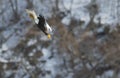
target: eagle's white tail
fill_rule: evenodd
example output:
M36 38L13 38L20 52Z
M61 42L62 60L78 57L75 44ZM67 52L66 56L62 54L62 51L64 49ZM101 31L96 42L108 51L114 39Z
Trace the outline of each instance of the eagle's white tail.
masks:
M26 11L29 15L29 17L33 19L37 19L37 16L34 10L30 10L26 9Z

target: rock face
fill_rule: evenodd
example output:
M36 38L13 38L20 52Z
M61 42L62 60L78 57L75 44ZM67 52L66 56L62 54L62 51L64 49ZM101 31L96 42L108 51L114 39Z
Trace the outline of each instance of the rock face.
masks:
M119 65L120 50L119 46L120 38L120 33L119 23L120 17L120 0L0 0L0 57L0 78L120 78ZM51 41L41 32L29 18L26 13L24 9L33 9L36 11L37 15L42 14L46 18L48 23L53 27L53 33Z

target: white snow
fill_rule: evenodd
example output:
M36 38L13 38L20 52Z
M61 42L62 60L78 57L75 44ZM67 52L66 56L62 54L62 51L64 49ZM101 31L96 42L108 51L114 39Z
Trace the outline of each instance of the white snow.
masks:
M50 58L51 53L48 49L44 48L42 49L43 57L44 59L48 59L49 56Z
M13 35L3 44L7 44L5 45L10 49L14 48L19 42L20 38L19 36Z
M66 25L69 25L71 20L69 16L66 17L62 19L62 23Z
M5 58L0 57L0 62L4 63L8 63L8 60L4 59Z
M100 9L99 13L95 16L94 21L96 23L98 23L98 20L97 20L100 16L101 20L101 23L104 24L110 24L108 25L119 23L116 9L114 8L117 8L117 3L116 5L117 1L115 0L116 1L109 0L111 1L105 0L107 1L101 0L97 0L97 4L99 5ZM91 0L73 0L72 7L72 9L71 6L71 4L69 0L65 0L64 2L65 8L69 9L71 8L72 12L71 10L72 13L71 13L74 18L79 19L82 21L86 22L85 23L82 27L83 29L86 28L86 27L90 20L90 17L88 12L86 8L85 8L87 4L89 4ZM68 18L67 16L61 21L66 25L70 24L69 23L69 20L67 18ZM61 10L63 9L63 5L62 4L60 5L59 6ZM112 6L110 5L115 4ZM65 20L67 19L67 21Z
M85 23L83 27L85 26L86 28L86 26L89 22L90 20L89 13L87 12L85 7L83 6L86 6L89 2L90 4L90 0L73 0L72 6L71 8L71 4L69 0L65 0L64 3L65 7L68 9L72 8L71 9L71 13L74 18L79 19L82 21L85 21ZM69 25L70 19L69 18L71 17L65 16L67 17L63 18L62 23L66 25ZM62 7L63 5L62 4L60 5L61 11L63 8Z
M46 61L46 62L42 68L42 70L44 70L51 71L51 75L50 76L48 75L45 76L45 78L48 76L51 78L53 78L57 75L56 74L60 73L64 73L59 70L61 69L58 69L58 66L62 64L63 62L62 58L58 57L60 56L56 57L49 59L50 58L47 58L51 56L51 52L50 52L49 48L43 48L42 51L43 55L41 59L47 60Z
M11 34L12 36L13 31L11 30L6 30L8 31L3 31L2 34L4 37L5 38L7 39Z
M30 39L27 44L27 46L30 46L35 44L36 42L37 44L37 40L35 39Z
M102 76L102 78L112 78L114 73L114 71L112 70L108 70L110 71L106 71Z
M8 50L8 46L6 44L2 44L1 51L7 51Z

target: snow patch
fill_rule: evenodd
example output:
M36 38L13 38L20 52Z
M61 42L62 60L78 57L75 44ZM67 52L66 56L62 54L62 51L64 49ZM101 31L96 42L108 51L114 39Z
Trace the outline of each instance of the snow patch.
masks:
M62 20L62 23L66 25L69 25L71 20L69 16L66 17L65 16Z
M48 59L48 58L51 54L51 53L48 49L44 48L42 49L43 57L44 59Z
M32 39L28 41L27 46L30 46L35 44L36 42L37 44L37 40L36 39Z
M8 63L8 60L4 59L5 58L0 57L0 62L4 63Z
M8 50L8 46L6 44L2 44L1 52L2 51L7 51Z

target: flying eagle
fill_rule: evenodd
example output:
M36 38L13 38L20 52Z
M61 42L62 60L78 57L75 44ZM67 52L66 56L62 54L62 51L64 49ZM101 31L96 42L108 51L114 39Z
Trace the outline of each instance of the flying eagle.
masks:
M46 36L50 39L51 38L51 34L50 34L52 31L52 29L48 24L44 17L45 16L39 15L38 17L34 10L30 10L26 9L26 11L31 19L35 22L36 26L46 35L48 35Z

